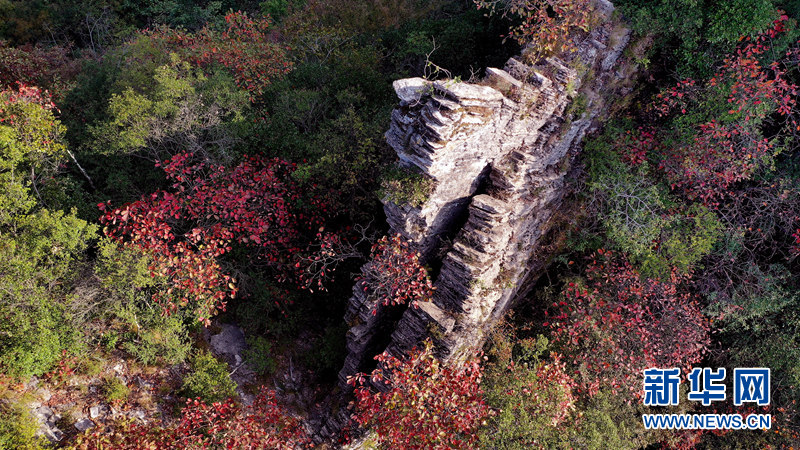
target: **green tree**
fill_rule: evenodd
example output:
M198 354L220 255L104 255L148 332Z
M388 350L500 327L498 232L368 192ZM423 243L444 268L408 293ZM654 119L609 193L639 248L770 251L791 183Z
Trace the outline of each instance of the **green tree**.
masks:
M769 0L733 0L721 2L710 0L622 0L615 3L631 21L635 30L642 34L656 34L660 46L670 52L677 63L677 69L682 76L710 75L710 71L723 55L734 48L740 37L752 35L766 29L777 16L776 2Z
M54 173L66 150L61 142L63 128L53 115L51 103L34 88L23 88L19 91L4 91L0 93L0 203L0 312L4 319L0 324L0 366L5 373L22 377L44 373L61 357L62 351L74 347L77 342L77 332L70 325L62 299L74 270L74 265L95 235L97 227L75 217L75 212L53 211L43 207L34 196L41 178Z
M190 360L191 371L184 379L181 391L182 396L192 399L199 398L207 402L213 402L222 401L236 395L236 384L230 379L228 365L224 362L217 359L208 351L199 351Z
M109 119L93 128L96 152L116 154L143 154L155 161L163 161L180 152L188 151L221 161L230 160L234 138L228 129L229 124L241 121L249 103L247 94L236 88L230 76L218 71L209 76L196 69L173 53L169 63L156 68L148 90L140 92L129 86L119 94L112 94L108 110Z

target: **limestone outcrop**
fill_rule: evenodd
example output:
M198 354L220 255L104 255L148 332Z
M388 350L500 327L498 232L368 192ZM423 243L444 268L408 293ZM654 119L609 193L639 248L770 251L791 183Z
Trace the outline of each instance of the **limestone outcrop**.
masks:
M398 80L393 84L401 103L393 112L386 139L397 153L401 164L432 180L434 187L428 199L418 207L385 201L385 211L391 230L411 240L424 258L435 270L435 293L432 301L394 315L390 313L373 315L374 303L361 289L355 289L346 318L351 326L348 336L348 356L339 380L365 369L366 362L385 349L396 355L431 337L444 360L458 360L482 345L486 332L505 314L515 299L527 293L548 259L541 243L567 191L567 178L584 136L600 124L620 98L628 94L635 65L621 57L630 39L630 30L612 18L612 4L602 0L597 2L598 23L589 31L573 37L577 50L535 62L527 61L525 55L510 59L503 69L489 68L483 81L473 84L448 80L430 81L419 78Z

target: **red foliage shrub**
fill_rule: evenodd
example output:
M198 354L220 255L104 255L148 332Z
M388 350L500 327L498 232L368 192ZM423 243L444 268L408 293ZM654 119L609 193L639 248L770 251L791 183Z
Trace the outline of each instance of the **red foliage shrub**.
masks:
M765 53L771 50L772 40L782 32L788 17L784 15L773 23L772 27L754 38L745 38L735 53L727 57L717 74L702 88L695 80L683 80L678 85L659 94L654 109L661 117L681 108L680 113L692 112L691 104L705 101L705 95L716 90L722 90L730 107L727 113L731 118L717 117L696 125L694 137L686 144L667 150L658 167L666 173L673 189L682 190L689 199L701 199L707 206L718 206L721 198L734 194L731 189L734 183L751 178L758 169L770 164L780 142L780 136L800 130L797 119L797 99L798 87L789 80L785 63L790 63L797 49L789 50L785 58L764 66L762 60ZM776 136L766 137L762 135L764 119L777 114L784 119L785 126Z
M150 36L171 51L175 52L195 65L203 68L214 66L224 67L234 75L237 85L251 94L254 98L263 93L266 86L274 79L288 72L292 64L286 56L284 48L276 44L270 30L271 22L269 17L254 19L241 12L232 12L225 17L228 29L221 33L207 27L194 34L170 29L164 29L148 32Z
M433 293L433 287L426 269L419 261L419 254L410 248L409 242L398 234L391 237L383 237L372 247L371 260L362 267L362 273L358 280L365 292L377 299L379 303L385 306L409 303L415 307L419 301L428 301ZM373 310L374 315L378 310Z
M644 369L654 367L673 367L688 368L701 359L709 344L709 326L696 300L686 289L687 277L673 271L667 281L643 279L625 258L600 250L594 256L587 269L587 285L582 287L571 282L564 291L562 300L552 304L556 313L546 325L553 330L555 340L570 353L574 365L579 371L576 378L586 393L594 394L603 384L616 391L625 390L632 394L631 399L641 397L641 374Z
M291 449L314 447L298 420L292 417L275 403L274 392L263 389L251 407L243 407L232 400L210 404L195 400L189 400L183 410L179 421L171 426L161 427L151 423L147 424L129 423L120 425L110 432L100 429L88 434L79 436L71 448L78 450L95 450L108 449L131 450L177 448L195 449L206 448L248 449L252 448Z
M100 219L108 236L127 245L133 245L150 253L154 262L150 268L152 277L165 277L170 287L164 292L157 292L153 298L169 312L193 303L198 319L207 323L217 309L224 309L226 298L235 296L234 279L224 273L216 258L231 250L231 243L235 241L255 248L260 262L277 270L280 278L286 278L292 268L290 261L303 248L301 230L319 225L325 208L321 203L312 200L311 208L299 208L300 191L289 176L296 166L285 161L250 158L231 169L209 166L202 162L193 164L188 154L178 154L164 165L168 178L173 180L172 192L160 191L131 204L108 212ZM108 204L99 204L101 210L106 211Z
M521 19L522 23L511 30L509 36L515 39L522 45L529 45L526 49L531 59L535 61L542 57L576 49L570 35L577 30L588 30L589 22L593 9L591 0L473 0L479 9L488 9L494 13L499 5L505 15L510 14Z
M413 350L408 358L402 360L383 354L376 357L381 366L372 373L371 379L373 383L382 385L383 389L374 390L369 387L365 374L359 374L347 381L356 387L356 411L352 419L375 432L378 442L391 448L426 449L474 448L478 438L477 431L491 412L485 403L480 385L482 370L477 360L468 361L463 367L444 367L433 354L431 342L427 342L422 350Z
M0 88L16 87L18 84L35 85L47 90L56 101L60 101L71 87L73 81L79 70L79 63L70 57L68 48L55 46L50 48L45 48L38 46L9 47L6 42L0 41Z

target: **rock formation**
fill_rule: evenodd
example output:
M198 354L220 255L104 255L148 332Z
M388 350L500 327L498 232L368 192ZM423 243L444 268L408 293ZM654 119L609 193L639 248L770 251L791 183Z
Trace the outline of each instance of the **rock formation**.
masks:
M385 212L392 232L401 234L414 243L425 261L437 269L434 299L396 315L389 313L371 315L376 304L359 289L355 289L346 318L351 327L348 333L348 356L339 381L365 368L374 355L384 350L400 355L426 338L432 338L444 360L451 361L470 354L482 345L486 332L500 319L517 298L527 293L547 260L541 242L566 193L566 179L584 136L598 126L618 99L629 93L634 64L621 64L621 56L629 40L630 31L612 18L613 6L605 0L599 0L596 9L598 22L590 31L574 37L577 50L532 63L524 56L510 59L503 69L488 68L485 79L476 84L444 80L431 82L420 78L398 80L393 84L401 103L393 112L387 139L402 163L432 180L434 186L427 200L419 207L385 201Z

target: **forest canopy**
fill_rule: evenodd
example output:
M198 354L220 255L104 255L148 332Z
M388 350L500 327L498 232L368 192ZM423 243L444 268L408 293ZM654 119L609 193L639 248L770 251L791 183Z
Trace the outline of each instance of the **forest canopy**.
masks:
M431 337L403 354L383 351L402 313L432 303L443 258L421 255L417 242L389 227L383 204L421 210L436 188L435 180L398 158L384 137L399 101L391 83L404 77L487 86L486 71L516 57L533 69L574 51L598 24L603 2L591 0L61 0L0 0L0 367L0 448L338 448L350 442L365 448L784 448L800 443L800 151L800 3L780 0L617 0L609 17L617 27L632 30L620 59L632 70L618 74L631 89L605 106L608 118L593 124L568 172L565 198L549 239L541 275L504 319L489 329L481 350L446 361L435 344L441 330L423 330ZM643 370L654 368L771 368L772 400L768 406L731 409L730 404L653 406L643 403ZM769 431L645 430L641 416L650 413L772 414ZM361 324L382 320L373 360L360 361L361 372L345 381L338 376ZM570 101L555 127L586 119L587 96L570 86ZM370 300L376 308L347 322L354 294ZM575 63L568 69L589 80L595 70ZM454 235L437 243L444 254L453 247Z

